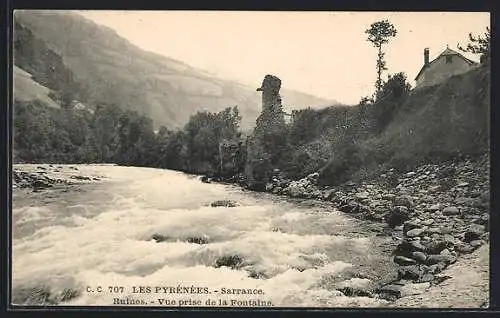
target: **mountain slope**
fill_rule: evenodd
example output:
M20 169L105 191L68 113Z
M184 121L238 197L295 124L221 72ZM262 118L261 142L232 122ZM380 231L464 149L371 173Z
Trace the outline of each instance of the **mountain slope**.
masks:
M243 118L241 127L246 130L253 125L261 107L261 95L253 88L233 82L209 76L204 72L179 61L149 52L144 51L122 38L113 30L95 23L75 13L63 13L51 11L15 11L15 21L30 29L37 38L43 39L49 48L61 56L65 64L72 72L80 87L79 98L88 105L95 105L102 103L116 104L124 108L136 110L154 119L156 127L162 125L172 128L182 127L188 120L190 115L202 110L219 111L229 106L237 105ZM283 102L291 108L304 108L310 106L325 106L339 104L334 101L329 101L299 92L283 89Z
M49 96L50 92L50 89L40 84L32 79L32 75L28 73L16 66L14 66L14 72L13 81L14 87L13 89L15 100L20 101L27 101L40 100L48 106L58 108L61 106Z

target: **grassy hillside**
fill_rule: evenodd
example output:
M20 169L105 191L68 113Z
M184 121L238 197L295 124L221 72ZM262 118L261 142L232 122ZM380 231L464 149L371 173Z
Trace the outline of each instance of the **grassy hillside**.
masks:
M411 91L408 97L400 100L391 111L384 114L392 119L379 131L372 125L363 126L362 122L365 117L361 115L360 105L350 110L350 118L346 121L353 131L348 132L349 128L332 130L332 134L323 134L305 147L317 147L318 141L323 152L329 152L329 162L322 167L314 167L321 168L323 183L334 184L353 178L377 177L382 165L408 171L417 164L438 162L483 154L489 152L490 110L490 73L489 66L483 66L465 74L454 76L440 85ZM366 112L371 119L376 109L385 106L374 104ZM337 142L319 142L325 138L331 140L336 138Z
M75 13L65 13L50 11L15 11L14 20L30 30L36 37L45 41L48 47L62 57L64 63L71 71L75 79L80 85L80 99L88 105L96 105L102 103L115 104L126 109L136 110L154 119L156 127L164 125L170 128L181 128L188 120L190 115L200 110L220 111L227 107L238 105L242 116L242 128L247 129L253 125L261 109L261 95L254 89L261 83L256 83L256 87L249 87L233 82L211 77L204 72L179 61L142 50L117 35L114 30L98 25ZM283 102L293 108L302 108L310 106L336 104L313 96L293 91L283 90ZM159 35L159 40L168 41Z
M486 68L481 68L459 76L454 76L441 85L414 91L410 97L397 111L392 122L382 134L371 141L380 148L380 151L385 153L392 163L405 162L412 164L433 159L445 160L466 155L473 155L480 154L489 150L490 96L490 71Z
M19 101L32 101L39 100L48 106L58 108L61 106L49 96L50 92L50 89L38 83L32 79L32 75L28 73L16 66L14 66L13 82L14 86L13 91L14 100Z

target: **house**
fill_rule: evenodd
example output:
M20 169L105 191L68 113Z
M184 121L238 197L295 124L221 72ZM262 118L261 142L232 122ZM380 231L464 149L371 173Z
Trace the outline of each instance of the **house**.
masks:
M467 72L472 69L478 66L479 64L465 57L461 54L447 47L444 51L433 60L429 62L429 48L424 49L424 64L415 79L416 83L416 88L435 85L440 83L452 76L455 75Z

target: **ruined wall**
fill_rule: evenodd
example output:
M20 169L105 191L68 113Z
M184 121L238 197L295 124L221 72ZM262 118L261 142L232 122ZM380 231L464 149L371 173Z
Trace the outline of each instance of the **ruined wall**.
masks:
M257 91L262 91L262 111L256 121L256 126L254 130L247 140L247 160L245 168L245 173L247 180L247 185L254 190L264 190L266 184L272 176L273 169L279 165L279 161L286 146L286 126L279 91L281 87L281 81L278 77L271 75L266 75L261 86Z

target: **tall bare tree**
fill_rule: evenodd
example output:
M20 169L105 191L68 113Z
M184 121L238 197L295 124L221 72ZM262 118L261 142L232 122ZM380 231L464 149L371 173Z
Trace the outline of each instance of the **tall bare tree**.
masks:
M370 25L370 28L365 31L368 36L367 40L372 43L374 47L378 48L377 67L377 79L375 83L376 97L378 97L382 87L382 71L387 70L386 63L384 58L385 54L382 50L382 45L388 43L390 38L396 36L397 32L394 26L387 20L383 20L381 21L375 22Z

